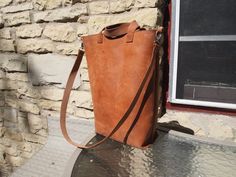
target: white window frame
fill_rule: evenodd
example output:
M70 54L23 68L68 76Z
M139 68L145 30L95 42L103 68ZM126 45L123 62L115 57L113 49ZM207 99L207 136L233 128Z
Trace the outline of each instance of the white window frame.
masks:
M176 98L177 82L178 57L178 49L179 41L230 41L235 40L236 42L236 35L230 35L208 36L182 36L184 37L179 36L179 30L180 8L180 1L182 0L172 0L171 21L171 26L170 47L170 65L169 86L169 94L168 101L171 103L182 104L187 105L202 106L220 108L232 109L236 109L236 104L218 102L204 101L195 100L183 99Z

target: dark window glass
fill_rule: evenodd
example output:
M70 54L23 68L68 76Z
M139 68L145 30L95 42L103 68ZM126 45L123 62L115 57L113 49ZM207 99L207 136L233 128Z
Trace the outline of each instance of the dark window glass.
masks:
M236 35L236 0L180 0L180 36L203 35Z
M215 41L211 42L201 41L196 41L194 42L179 42L179 48L177 82L177 98L182 99L189 99L222 102L236 103L236 41Z

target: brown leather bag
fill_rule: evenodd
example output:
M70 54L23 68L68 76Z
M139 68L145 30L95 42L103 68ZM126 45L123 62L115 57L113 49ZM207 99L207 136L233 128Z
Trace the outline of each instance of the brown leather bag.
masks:
M143 147L153 142L155 138L155 128L157 117L157 98L158 58L159 44L156 39L160 36L159 30L146 30L139 27L136 21L133 22L113 25L105 28L98 34L86 36L82 37L88 65L89 77L91 87L92 97L94 108L96 133L105 136L103 140L95 144L87 146L80 145L72 141L68 135L66 128L66 111L70 93L83 56L83 51L79 50L78 56L75 63L68 80L67 85L65 90L61 107L61 118L60 120L62 132L66 140L79 148L91 148L100 144L109 138L137 147Z

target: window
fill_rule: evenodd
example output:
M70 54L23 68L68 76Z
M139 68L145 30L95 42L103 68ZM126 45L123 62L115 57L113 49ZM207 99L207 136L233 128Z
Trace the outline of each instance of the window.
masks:
M223 108L236 109L236 0L172 0L172 22L171 33L170 78L170 92L169 101L174 103L194 105Z

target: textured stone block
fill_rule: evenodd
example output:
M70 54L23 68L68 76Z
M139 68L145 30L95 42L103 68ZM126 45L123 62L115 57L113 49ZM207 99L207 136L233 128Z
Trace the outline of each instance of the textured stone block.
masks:
M55 87L41 87L40 89L40 93L43 99L44 98L49 100L60 101L61 101L63 96L64 90L65 89L59 89Z
M28 142L19 142L21 143L17 143L17 148L22 151L27 152L32 152L33 148L32 149L32 144Z
M12 81L8 80L0 79L0 90L13 90L17 89L18 85L16 81Z
M88 70L86 69L82 69L81 67L80 71L81 75L81 80L84 81L89 82Z
M224 123L223 121L219 120L218 120L213 121L215 122L211 121L211 125L209 127L209 132L208 136L216 139L223 140L230 140L232 141L234 137L234 132L232 128L232 126L230 126Z
M4 106L5 102L5 98L3 93L0 93L0 106ZM2 121L1 116L0 117L0 121ZM1 114L1 113L0 112L0 114Z
M42 114L42 109L41 111L42 121L43 129L48 130L48 123L47 116L46 116ZM50 112L52 112L51 110Z
M78 22L81 24L84 24L88 22L89 16L85 15L83 15L79 17L77 21Z
M24 112L18 111L18 117L25 118L26 119L28 115L26 112Z
M60 111L61 109L61 101L57 101L47 100L41 99L39 103L38 104L41 109L45 110L56 111ZM73 108L69 105L67 111L67 113L71 114L75 113L74 112Z
M18 106L17 99L13 98L9 96L10 97L5 97L5 105L10 107L18 109Z
M113 13L118 12L122 12L126 10L126 4L124 2L120 1L112 0L114 1L110 1L110 12Z
M81 107L89 109L91 109L92 111L93 107L91 95L91 93L86 91L72 91L70 101L69 99L69 103L75 105L77 107Z
M13 72L16 71L23 72L27 72L27 58L25 56L17 54L0 54L0 68L4 68L4 70Z
M113 13L118 12L122 12L128 10L132 7L133 3L133 0L122 0L116 1L118 0L113 0L111 1L110 2L110 12Z
M13 131L9 129L7 129L5 133L5 137L4 135L5 138L10 140L10 143L8 144L11 144L6 146L10 146L14 143L12 142L22 142L23 141L23 137L21 133L18 131L14 131L13 129Z
M16 146L10 146L12 147L7 147L5 150L6 154L13 156L18 156L19 154L19 152Z
M68 7L60 9L53 10L41 12L34 13L33 16L35 22L54 21L60 21L72 19L78 18L80 16L87 13L87 8L85 4L78 3L72 6L73 7Z
M125 22L129 22L135 19L141 27L142 26L155 27L157 24L157 20L160 15L159 11L155 8L147 8L143 9L127 12L121 14L113 15L99 15L91 16L89 19L88 23L89 29L89 33L91 34L100 32L105 26L112 24Z
M8 147L11 146L11 140L9 140L8 137L7 139L5 135L4 137L0 138L0 145L2 148L2 144L3 145Z
M105 26L109 25L111 20L111 16L109 15L97 15L95 16L91 16L88 21L88 33L90 34L99 33Z
M8 71L12 71L25 72L27 71L27 64L26 66L27 61L24 57L20 58L23 60L9 60L9 61L6 66L6 70Z
M0 51L9 52L14 52L15 51L14 47L14 43L13 40L1 39L0 40Z
M21 4L10 6L8 6L1 9L2 12L5 13L11 13L24 11L33 9L33 6L31 2L27 3Z
M20 156L23 158L28 159L32 158L32 157L34 154L30 152L31 153L27 152L22 152Z
M6 77L4 77L10 80L17 81L21 81L25 82L29 81L28 74L26 73L6 73Z
M74 0L75 3L76 2L80 2L84 3L94 1L92 0ZM72 0L72 1L73 1L73 0Z
M6 128L4 127L0 127L0 138L3 137L6 130ZM0 160L1 162L1 158ZM0 147L0 149L1 149L1 148Z
M94 118L94 112L93 111L81 108L78 108L77 110L76 108L75 115L76 116L83 118Z
M44 137L30 133L23 133L24 140L29 141L27 142L32 142L41 144L45 144L45 143L47 139Z
M45 129L41 129L35 132L37 133L34 134L39 135L45 137L49 136L48 135L48 133Z
M35 133L39 131L39 130L43 128L42 120L41 119L40 115L38 115L30 114L29 112L28 116L28 120L30 131L30 132Z
M27 112L35 114L39 114L40 110L38 106L35 104L27 100L18 100L18 104L19 110L24 111L22 112Z
M40 111L38 105L37 106L34 102L34 100L30 99L18 99L16 96L12 95L11 96L12 92L10 95L6 95L5 98L6 105L16 109L19 109L20 111L27 112L34 114L39 114Z
M3 79L0 79L0 90L10 89L9 88L7 85L7 81Z
M45 6L47 2L47 0L35 0L33 1L34 5L34 8L37 10L41 10L45 9Z
M2 122L4 118L4 107L0 107L0 122Z
M6 72L5 72L1 70L0 71L0 79L2 79L6 78Z
M6 137L5 135L4 137L0 138L0 146L2 147L3 146L10 147L11 145L11 140L7 138Z
M77 55L78 53L79 47L80 49L81 43L79 42L76 42L68 44L64 43L58 43L56 47L56 49L57 53L65 55Z
M22 97L23 95L31 98L38 98L38 100L41 96L39 91L37 87L33 87L31 83L21 83L23 82L19 83L18 81L18 84L17 91Z
M5 81L5 89L8 90L16 90L18 87L18 81L6 80ZM13 93L16 95L17 95L17 93Z
M3 15L0 13L0 27L3 27L4 25Z
M159 0L136 0L134 6L137 7L155 7L157 4Z
M80 69L88 69L87 60L86 61L86 56L84 54L84 56L81 63Z
M59 117L60 116L59 113L60 112L48 110L42 110L41 113L41 115L45 117L45 119L51 117ZM45 129L46 129L46 128L45 127Z
M3 124L4 122L3 126L6 128L6 134L9 134L9 130L10 131L14 133L19 132L18 124L16 123L5 120L4 120Z
M17 118L17 110L13 108L4 108L4 120L11 121L9 122L17 123L18 119Z
M90 83L87 82L83 82L81 86L80 87L81 91L87 91L91 92L91 90Z
M0 7L3 7L8 5L14 0L1 0L0 3Z
M109 2L107 1L92 1L94 2L90 2L88 6L89 8L89 13L93 15L93 14L97 14L108 13L109 11Z
M3 16L3 18L5 21L5 25L8 26L13 26L17 25L22 24L30 23L30 15L29 11L25 11L27 12L20 12L11 14L7 14Z
M8 61L5 66L6 71L17 72L26 72L27 70L27 62L26 58L22 57L21 59L23 60L18 59L20 60L15 60L13 59ZM20 78L20 76L23 74L19 75L16 77ZM11 79L14 80L18 80L16 79ZM8 76L10 75L12 74L8 74Z
M46 9L54 9L59 7L62 6L62 1L64 0L48 0L45 6Z
M54 51L54 45L52 41L47 39L20 39L16 41L17 49L18 52L21 53L35 52L36 53L49 53Z
M51 9L57 8L61 6L62 4L62 0L35 0L34 3L34 8L38 10Z
M42 29L41 25L37 24L29 24L31 25L27 25L21 26L17 28L16 29L16 36L22 38L29 38L40 37L42 33L43 27Z
M40 55L30 54L28 60L29 75L31 76L31 80L34 85L43 85L54 84L59 87L64 88L73 65L75 60L75 57L63 56L55 54L50 54ZM80 78L79 74L78 74L74 84L74 88L78 88L80 85Z
M56 101L46 100L42 99L44 100L40 100L39 105L41 109L50 110L59 111L61 106L61 102Z
M64 42L72 42L76 40L77 38L76 32L71 24L67 23L59 23L57 24L51 24L46 26L43 32L43 35L55 41Z
M29 0L14 0L17 4L22 3L27 1L31 1Z
M73 2L73 0L63 0L63 4L64 6L68 6L72 4ZM81 0L81 2L82 2L82 1Z
M10 33L11 29L12 28L4 28L0 30L0 38L6 39L10 39L11 37L11 31Z
M7 155L7 159L10 163L12 166L17 167L21 166L24 162L24 159L23 158L19 156L15 156Z
M29 129L29 124L27 119L26 118L18 117L18 127L20 132L30 133L28 132L30 132Z
M88 33L88 26L85 24L79 24L78 28L77 29L77 34L78 36L83 35Z

